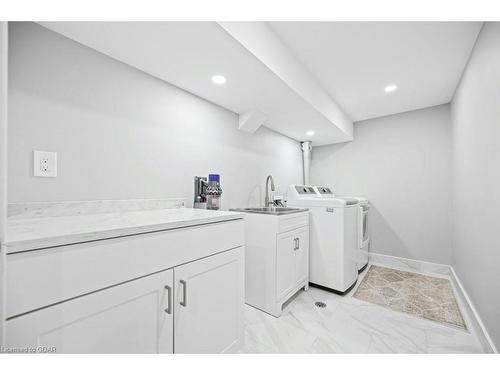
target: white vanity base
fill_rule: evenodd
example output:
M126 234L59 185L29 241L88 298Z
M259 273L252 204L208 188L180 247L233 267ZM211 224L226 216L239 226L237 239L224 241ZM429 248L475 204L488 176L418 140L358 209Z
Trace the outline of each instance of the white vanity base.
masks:
M244 223L240 214L219 212L213 213L185 208L124 213L57 217L17 220L11 226L14 240L7 244L11 252L6 255L6 297L5 346L11 348L42 348L46 351L61 353L216 353L237 351L244 342ZM74 221L87 222L86 233L64 232L58 221ZM33 248L28 246L43 246L64 241L64 245ZM110 215L116 215L112 222L92 219L96 217L109 219ZM138 224L131 227L129 218L134 218ZM68 226L74 230L82 230L82 226ZM101 238L118 234L127 234L114 238ZM84 237L86 242L70 243ZM33 233L45 233L38 237Z
M296 294L302 288L307 291L309 280L309 212L302 212L282 216L247 213L245 219L245 234L246 242L245 265L245 302L254 307L277 317L281 316L283 304Z

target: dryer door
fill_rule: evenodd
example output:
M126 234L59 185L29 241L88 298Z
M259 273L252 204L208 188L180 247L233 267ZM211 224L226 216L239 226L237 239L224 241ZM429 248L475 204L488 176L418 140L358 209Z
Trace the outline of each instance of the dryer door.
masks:
M359 206L359 220L358 225L359 247L363 248L368 245L370 239L369 230L369 205Z

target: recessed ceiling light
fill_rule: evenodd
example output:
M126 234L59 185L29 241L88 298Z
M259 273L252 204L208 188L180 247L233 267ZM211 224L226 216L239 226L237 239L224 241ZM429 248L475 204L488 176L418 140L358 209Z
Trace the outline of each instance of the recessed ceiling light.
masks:
M387 85L384 89L385 92L387 93L391 93L397 90L398 89L397 85L393 84L391 84Z
M308 136L314 136L315 134L315 132L313 131L307 131L306 134Z
M224 76L220 75L213 75L211 79L213 83L218 85L222 85L226 83L226 78Z

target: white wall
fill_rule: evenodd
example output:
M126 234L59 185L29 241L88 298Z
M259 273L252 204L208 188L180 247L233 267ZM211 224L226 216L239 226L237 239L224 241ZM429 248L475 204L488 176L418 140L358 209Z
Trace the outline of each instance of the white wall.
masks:
M338 195L364 196L368 198L372 205L371 215L372 251L389 255L447 264L451 264L451 176L450 172L451 158L451 126L448 104L435 107L354 123L354 142L313 148L311 172L311 184L330 185Z
M272 173L279 189L302 181L300 144L265 128L252 135L238 130L238 119L237 115L39 26L31 23L15 23L10 26L9 117L9 202L178 197L189 197L188 204L192 204L193 190L193 176L214 172L222 174L223 208L263 204L265 177ZM54 179L32 177L32 153L34 149L58 151L58 177Z
M452 103L453 139L453 191L454 267L465 287L497 347L500 347L500 327L498 320L500 313L500 246L498 239L500 228L500 47L500 23L486 23L479 36L468 65L463 76Z

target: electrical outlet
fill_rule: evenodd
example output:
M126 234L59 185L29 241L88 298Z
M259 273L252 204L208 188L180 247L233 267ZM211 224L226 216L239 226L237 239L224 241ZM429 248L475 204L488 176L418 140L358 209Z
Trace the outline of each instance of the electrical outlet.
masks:
M42 157L40 160L40 171L43 173L47 173L49 169L49 162L47 157Z
M34 157L33 168L34 166L34 176L39 177L57 177L57 152L41 151L37 151L36 149L33 153Z

